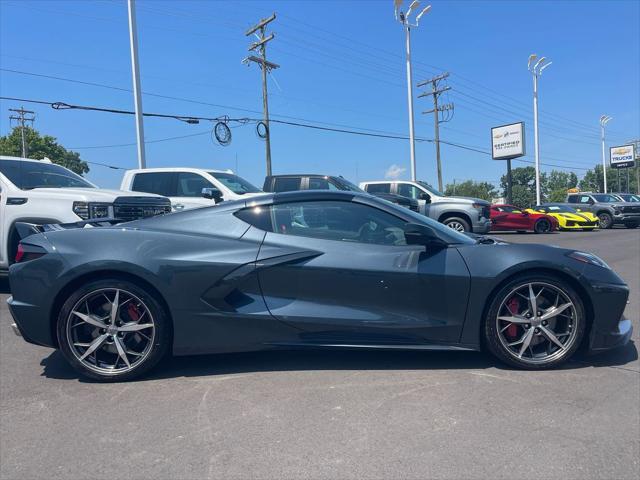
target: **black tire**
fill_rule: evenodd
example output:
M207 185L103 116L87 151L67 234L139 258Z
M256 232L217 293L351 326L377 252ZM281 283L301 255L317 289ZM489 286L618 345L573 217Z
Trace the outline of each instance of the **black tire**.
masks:
M602 229L609 229L613 227L613 219L611 215L611 214L604 212L598 214L599 223L599 227Z
M625 227L629 229L634 229L638 227L638 224L636 223L627 223L626 222Z
M521 369L536 370L551 369L559 366L565 362L580 348L585 332L587 320L583 303L580 297L572 287L565 281L553 275L547 274L524 274L515 277L506 284L494 295L490 301L483 327L484 343L492 354L504 363ZM573 303L575 310L575 335L570 346L558 356L545 363L536 363L516 358L503 344L500 340L496 321L500 307L509 295L519 286L528 283L537 283L548 284L561 290Z
M58 316L57 327L57 334L59 347L66 360L82 375L103 382L112 382L127 381L142 376L154 367L168 354L171 344L172 331L169 318L164 308L154 297L150 292L133 282L115 278L106 278L85 284L80 287L69 296L63 305ZM122 373L106 373L93 370L80 361L72 349L67 328L68 323L75 317L71 312L80 300L97 291L115 289L132 294L140 300L149 311L154 327L154 333L145 356L137 365L133 364L131 369Z
M550 233L552 228L551 222L548 220L544 218L537 220L534 226L534 232L538 234Z
M441 222L445 225L457 231L464 232L470 232L471 228L468 221L462 218L458 217L450 217Z

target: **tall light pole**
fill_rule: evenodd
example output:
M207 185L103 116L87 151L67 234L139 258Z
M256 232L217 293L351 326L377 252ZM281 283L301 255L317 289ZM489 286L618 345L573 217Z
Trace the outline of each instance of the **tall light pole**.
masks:
M612 120L612 117L603 114L600 118L601 133L602 153L602 161L604 181L604 192L602 193L607 193L607 175L606 166L605 143L605 127L610 120Z
M138 165L141 170L146 168L146 161L144 137L143 116L140 79L139 69L138 52L137 29L135 7L135 0L128 0L128 12L129 22L130 44L132 69L133 83L133 88L135 107Z
M528 70L533 74L533 95L534 117L534 138L535 162L536 205L541 205L540 167L539 158L539 142L538 119L538 77L541 76L543 70L552 64L552 62L546 63L546 57L538 58L537 54L530 54L528 62Z
M420 4L419 0L413 0L406 12L402 11L401 6L404 0L394 0L395 18L403 25L406 35L406 61L409 122L410 152L411 160L411 177L412 181L416 181L416 168L415 145L414 123L412 73L410 33L412 27L418 27L419 21L422 16L430 10L430 5L426 7L416 16L414 25L410 22L409 18L412 12L416 10Z

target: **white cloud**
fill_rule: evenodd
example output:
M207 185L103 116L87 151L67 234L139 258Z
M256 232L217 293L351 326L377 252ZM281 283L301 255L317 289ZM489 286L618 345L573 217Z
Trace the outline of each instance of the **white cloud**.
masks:
M389 179L394 180L399 178L406 170L407 169L396 164L393 164L386 170L385 175L385 179Z

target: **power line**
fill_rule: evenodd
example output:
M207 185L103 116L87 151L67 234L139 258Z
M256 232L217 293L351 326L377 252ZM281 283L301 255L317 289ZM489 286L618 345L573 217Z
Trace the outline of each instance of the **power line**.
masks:
M272 123L324 131L361 136L379 138L401 140L407 140L410 138L403 135L392 133L377 133L351 129L359 127L344 128L328 127L317 124L296 122L277 119L271 119ZM123 114L132 114L135 112L109 108L70 104L63 102L49 102L41 100L35 100L20 98L0 96L0 100L21 101L27 103L31 103L48 105L55 109L59 105L64 105L66 109L74 109L88 111L94 111L106 113ZM491 156L491 152L484 150L480 147L471 146L449 141L441 140L439 142L448 145L452 147L486 155ZM228 118L225 120L239 122L242 124L250 122L255 123L260 122L262 119L254 118L246 118L234 119ZM146 112L144 116L154 116L162 118L179 118L179 115L161 114ZM542 165L566 169L572 168L582 170L590 170L587 168L566 166L548 163L542 163ZM225 117L209 117L189 117L204 120L215 120L224 121ZM416 137L416 142L425 142L434 143L433 139L420 137ZM524 163L533 163L532 161L522 160L518 160ZM158 141L166 141L170 139L162 139ZM105 146L106 149L112 146Z

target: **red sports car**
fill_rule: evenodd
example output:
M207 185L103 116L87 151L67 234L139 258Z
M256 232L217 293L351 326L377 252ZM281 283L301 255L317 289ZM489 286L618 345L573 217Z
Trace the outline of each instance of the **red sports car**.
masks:
M512 205L492 205L490 211L490 217L492 222L491 231L506 231L510 230L523 231L533 231L536 233L548 233L558 228L558 223L556 219L546 214L530 213L520 209Z

